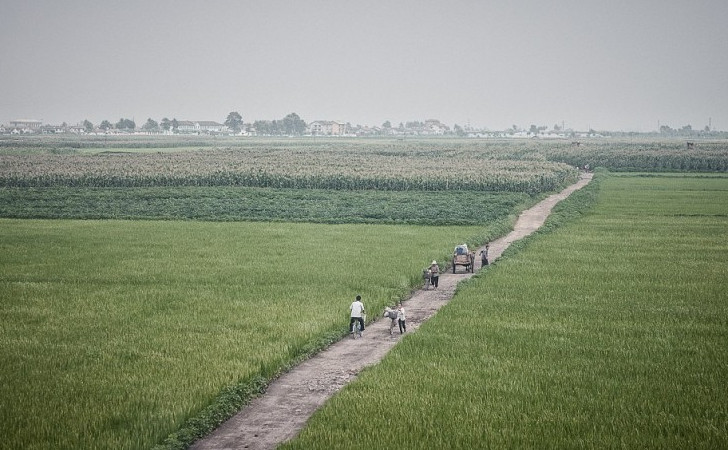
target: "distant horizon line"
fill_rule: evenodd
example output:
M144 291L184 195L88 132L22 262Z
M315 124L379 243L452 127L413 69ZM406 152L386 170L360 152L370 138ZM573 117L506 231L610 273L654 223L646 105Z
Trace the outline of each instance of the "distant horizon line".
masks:
M515 125L504 129L495 129L488 127L471 126L468 121L463 126L456 122L451 126L439 119L431 118L429 119L419 119L400 121L396 124L392 124L392 128L399 128L399 126L414 122L425 123L429 121L434 121L450 128L457 126L469 131L484 132L505 132L509 131L520 132L529 132L532 126L536 126L539 130L554 132L562 131L579 132L639 133L662 133L661 129L664 125L670 130L679 132L688 127L693 133L710 132L724 132L727 130L717 130L712 125L712 118L710 118L705 128L693 128L691 124L686 124L678 128L674 128L657 120L658 128L647 130L639 130L634 128L622 129L596 128L589 126L585 129L569 127L562 127L556 128L552 126L531 124L528 128ZM42 119L32 119L25 118L9 120L5 123L0 121L0 125L9 125L14 122L39 123L43 126L78 126L82 126L87 119L82 120L73 125L66 121L56 124L46 122ZM308 124L315 122L336 122L346 124L354 128L382 128L383 124L392 120L384 120L381 125L358 124L354 125L349 121L345 121L326 119L316 119L306 123ZM163 117L158 124L165 118L170 121L176 120L180 122L216 122L223 126L225 121L221 122L205 120L196 120L180 119ZM284 120L280 119L257 119L243 123L243 125L252 125L258 121L271 122ZM97 124L93 124L95 128L105 121L109 121L113 127L116 123L104 118ZM119 120L129 120L123 117ZM133 117L131 120L137 125ZM565 120L560 122L564 124Z

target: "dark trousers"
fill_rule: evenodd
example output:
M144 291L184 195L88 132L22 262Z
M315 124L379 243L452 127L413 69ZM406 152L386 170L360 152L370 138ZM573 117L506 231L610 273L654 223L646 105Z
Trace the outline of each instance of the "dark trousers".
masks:
M439 275L437 276L431 276L431 283L434 287L438 287Z
M353 332L354 328L354 325L355 321L359 321L361 331L364 331L364 321L362 317L351 317L350 320L349 332Z
M400 333L406 332L406 322L407 321L399 319L398 321Z

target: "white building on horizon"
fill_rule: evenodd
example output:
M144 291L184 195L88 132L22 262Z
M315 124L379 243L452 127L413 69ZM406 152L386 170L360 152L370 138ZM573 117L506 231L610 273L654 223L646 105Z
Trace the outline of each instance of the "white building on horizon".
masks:
M39 132L43 124L42 120L26 119L17 119L9 122L10 128L19 130L23 130L25 132Z

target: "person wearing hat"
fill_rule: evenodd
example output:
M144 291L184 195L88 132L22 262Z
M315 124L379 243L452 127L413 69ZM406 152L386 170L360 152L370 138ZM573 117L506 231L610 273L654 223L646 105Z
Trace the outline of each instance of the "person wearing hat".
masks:
M432 285L436 288L438 287L439 275L439 267L436 261L437 260L433 260L430 267L431 274L430 279Z

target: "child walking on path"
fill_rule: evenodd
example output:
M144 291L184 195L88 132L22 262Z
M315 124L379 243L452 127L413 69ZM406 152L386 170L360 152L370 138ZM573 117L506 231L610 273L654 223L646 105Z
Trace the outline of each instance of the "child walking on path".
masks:
M402 334L407 331L406 330L406 321L405 310L402 304L403 303L400 303L397 312L397 317L399 326L400 334Z

